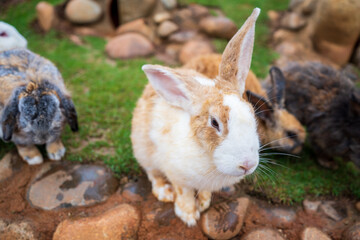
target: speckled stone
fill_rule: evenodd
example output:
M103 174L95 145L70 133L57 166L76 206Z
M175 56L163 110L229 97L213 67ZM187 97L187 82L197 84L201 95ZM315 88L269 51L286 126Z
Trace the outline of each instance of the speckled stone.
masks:
M22 160L15 150L11 152L6 154L0 161L0 182L7 179L12 176L17 172L20 171L23 166L23 162Z
M60 162L58 163L52 163L44 164L39 174L28 189L27 198L31 205L46 210L51 210L55 209L82 206L87 206L104 201L117 190L118 182L113 176L110 170L102 166L85 164L74 164L67 162Z

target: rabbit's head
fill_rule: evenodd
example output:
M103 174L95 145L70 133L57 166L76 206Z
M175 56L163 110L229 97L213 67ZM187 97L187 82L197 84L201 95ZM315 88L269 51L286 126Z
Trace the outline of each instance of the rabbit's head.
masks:
M255 22L261 10L256 9L229 43L224 51L218 76L214 79L210 79L193 70L183 69L173 69L156 65L144 65L143 69L156 92L169 104L185 113L189 123L183 127L191 132L192 136L201 148L202 154L208 156L211 162L205 164L214 166L217 171L225 175L242 176L252 173L257 167L259 160L259 141L256 129L256 121L253 107L242 96L245 86L245 82L250 66L254 40ZM167 127L164 127L164 131L158 134L166 134ZM192 151L192 149L183 149L183 151Z
M285 79L280 69L276 67L272 67L270 70L270 75L271 85L268 92L269 100L250 91L246 92L249 102L251 102L256 110L256 115L261 122L259 125L259 133L265 141L263 143L282 151L297 154L302 150L302 146L305 140L306 135L304 127L301 124L294 116L286 110L284 105L285 97Z
M12 26L4 22L0 21L0 51L11 50L9 49L20 48L26 48L27 46L27 42L25 38Z
M42 144L56 140L60 135L64 125L64 122L68 121L72 130L77 132L78 128L76 111L71 99L63 95L61 91L54 85L46 81L34 82L36 81L32 81L25 86L16 89L11 99L4 109L1 121L2 125L3 139L6 141L10 141L15 132L19 137L24 136L31 137L34 144Z

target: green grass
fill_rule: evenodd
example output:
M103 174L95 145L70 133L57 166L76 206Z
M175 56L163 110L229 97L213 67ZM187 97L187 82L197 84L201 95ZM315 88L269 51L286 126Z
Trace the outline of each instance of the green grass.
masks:
M35 16L35 7L38 0L29 0L0 13L0 19L14 25L27 39L31 50L49 59L55 63L61 72L68 88L72 93L79 117L80 132L74 135L67 126L62 138L68 149L76 149L67 153L67 159L73 161L104 161L117 175L130 174L139 172L139 167L133 156L129 137L131 124L132 111L147 81L141 69L141 65L148 63L158 63L154 58L112 62L108 60L104 53L105 40L94 37L84 37L85 46L77 46L69 40L62 34L52 31L44 36L37 34L29 27ZM289 203L299 202L307 196L316 196L329 195L338 196L349 195L360 199L360 181L356 181L359 177L359 173L348 164L341 163L338 171L332 171L321 168L316 165L313 155L308 146L301 159L283 158L276 158L278 163L285 167L270 166L274 174L268 176L263 173L255 184L255 192L262 192L268 199ZM252 66L252 70L260 77L266 76L270 65L277 55L267 46L268 32L266 12L271 9L276 10L286 9L288 0L248 0L244 1L232 0L182 0L183 3L197 2L206 5L220 6L228 17L234 20L236 24L240 27L254 7L260 7L262 11L256 26L256 38ZM0 143L0 157L15 146L11 144ZM216 40L215 44L218 50L223 51L227 41ZM63 0L50 0L55 5Z

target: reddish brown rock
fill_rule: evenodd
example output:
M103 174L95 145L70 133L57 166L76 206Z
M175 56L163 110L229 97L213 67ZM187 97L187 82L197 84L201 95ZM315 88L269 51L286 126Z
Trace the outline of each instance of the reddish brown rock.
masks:
M246 234L241 240L281 240L285 240L281 235L280 233L275 230L267 228L260 228L262 229L258 229Z
M356 223L347 229L343 232L343 240L360 240L360 222L358 222Z
M341 66L346 64L349 60L352 54L356 42L360 35L360 1L346 0L339 1L337 0L330 0L326 1L319 1L317 8L317 13L315 22L314 41L315 46L318 52L330 59L335 63Z
M83 218L75 220L65 220L59 224L53 236L53 240L85 240L94 239L101 240L124 239L137 239L137 232L139 227L140 219L138 211L132 206L128 204L122 204L96 216Z
M12 176L20 170L23 166L23 161L17 153L16 151L12 151L4 156L0 161L0 182Z
M211 16L202 19L199 24L201 30L209 35L213 37L228 39L231 39L238 29L234 22L229 19L225 17L219 16L217 17Z
M66 17L72 22L75 23L82 24L91 23L96 21L99 20L102 15L102 10L99 4L96 2L92 0L72 0L66 5L65 12Z
M235 201L223 202L212 207L203 214L200 221L200 225L203 232L208 236L213 239L229 239L237 235L242 228L243 222L249 203L249 199L244 197L243 198L239 198Z
M159 27L158 26L157 32L160 37L166 37L175 32L180 28L176 25L176 24L172 22L167 20L167 21L162 22Z
M26 222L13 223L9 224L1 220L0 221L0 239L3 240L35 240L39 239L37 234L34 230L30 223Z
M106 52L109 57L114 58L125 59L148 56L154 53L155 49L151 42L146 38L140 34L136 33L126 33L113 38L107 43L106 48Z
M320 230L314 227L307 227L301 234L301 240L331 240L331 238Z
M214 48L210 42L203 40L191 40L186 43L182 48L180 52L179 58L180 62L184 64L194 57L205 54L213 53L214 52Z
M40 27L46 32L50 30L51 28L55 17L54 8L51 4L41 1L43 2L39 2L36 6L37 17Z
M143 18L142 18L120 25L116 30L116 35L120 35L126 33L133 32L141 34L147 38L151 41L153 41L155 37L155 34L153 29L148 25L146 20Z

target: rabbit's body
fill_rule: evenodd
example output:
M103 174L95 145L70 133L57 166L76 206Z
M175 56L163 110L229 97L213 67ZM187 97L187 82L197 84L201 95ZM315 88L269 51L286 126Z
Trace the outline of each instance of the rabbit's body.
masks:
M252 71L249 71L247 76L243 98L248 100L254 107L257 111L258 131L262 145L269 143L269 147L276 147L280 150L292 153L299 153L305 140L305 130L299 121L291 114L286 110L281 102L283 101L284 93L280 97L277 102L275 96L269 99L268 94ZM192 69L210 78L215 78L218 74L221 61L221 54L207 54L194 58L183 67L186 69ZM275 85L283 84L284 80L279 75L273 82L269 90L273 95L279 95L277 86Z
M233 184L254 171L259 163L259 141L256 129L256 122L252 106L242 98L246 76L249 70L252 53L254 34L254 25L260 10L256 9L243 26L230 42L225 50L220 73L215 79L210 79L194 70L184 69L173 69L156 65L144 65L143 69L150 83L146 87L142 96L139 100L133 114L131 138L135 157L146 172L152 184L153 194L161 201L175 201L175 212L188 226L194 226L201 212L209 207L211 199L211 192Z
M310 142L315 151L318 156L319 163L325 166L330 167L334 166L333 157L340 157L352 161L360 168L360 91L350 79L344 74L336 70L329 66L314 62L305 64L293 63L289 64L283 71L286 79L286 104L290 112L294 114L307 128Z
M15 50L4 51L0 53L0 110L1 124L0 137L6 141L12 141L17 145L20 155L30 164L42 163L42 157L34 145L47 144L47 148L49 156L52 160L59 160L64 155L65 151L60 139L61 132L67 122L71 123L72 130L77 131L77 124L76 113L73 104L67 91L60 73L54 65L49 61L25 49L13 49Z

